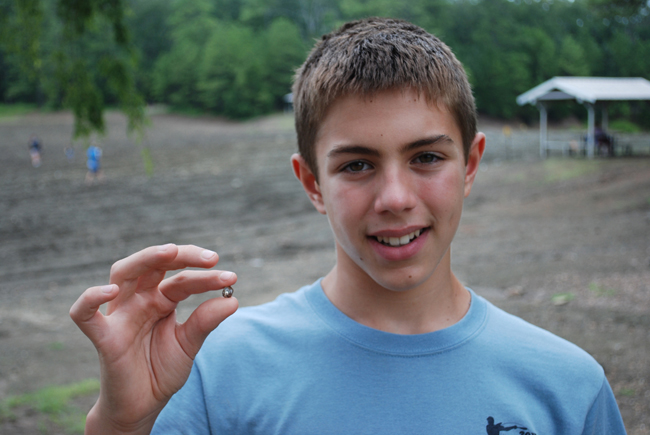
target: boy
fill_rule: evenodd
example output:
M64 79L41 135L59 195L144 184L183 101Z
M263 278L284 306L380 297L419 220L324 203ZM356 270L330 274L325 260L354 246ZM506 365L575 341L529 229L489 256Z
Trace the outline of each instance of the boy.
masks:
M469 195L485 145L485 136L477 131L473 97L462 66L444 44L415 25L388 19L371 19L350 23L322 38L298 72L294 90L299 152L291 158L293 169L317 211L327 215L334 234L337 258L334 268L321 280L263 306L243 309L223 323L198 350L209 333L238 308L235 300L218 298L202 303L183 325L175 324L174 306L189 295L232 285L237 280L233 273L217 271L187 271L165 280L165 271L191 267L211 268L219 261L216 253L191 246L168 245L148 248L113 265L110 286L89 288L71 308L71 316L98 349L103 374L99 400L88 416L88 433L216 433L388 433L498 433L517 429L519 434L621 434L625 432L614 398L601 367L583 351L565 341L505 313L461 285L450 268L450 245L458 225L464 198ZM108 301L107 317L97 308Z

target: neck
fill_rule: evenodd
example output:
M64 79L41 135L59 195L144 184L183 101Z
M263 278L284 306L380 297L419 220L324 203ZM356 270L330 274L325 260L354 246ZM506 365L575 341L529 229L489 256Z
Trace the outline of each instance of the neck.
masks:
M322 281L324 292L333 304L347 316L364 325L375 329L398 334L418 334L432 332L451 326L461 320L468 311L471 297L469 293L451 271L450 262L450 252L448 251L432 275L422 283L406 289L392 290L382 286L361 270L347 270L338 263Z

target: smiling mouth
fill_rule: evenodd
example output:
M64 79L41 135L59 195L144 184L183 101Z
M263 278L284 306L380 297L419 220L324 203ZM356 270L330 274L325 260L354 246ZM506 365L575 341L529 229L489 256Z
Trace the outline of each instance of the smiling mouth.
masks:
M380 243L386 246L398 247L406 245L410 243L422 234L426 229L425 227L424 229L420 229L410 233L401 237L393 237L375 236L371 236Z

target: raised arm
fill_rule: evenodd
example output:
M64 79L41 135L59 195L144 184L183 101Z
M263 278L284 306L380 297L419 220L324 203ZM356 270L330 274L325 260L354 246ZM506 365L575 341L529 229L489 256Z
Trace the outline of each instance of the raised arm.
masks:
M178 246L171 244L145 249L113 264L110 275L110 285L88 288L71 307L70 316L95 346L99 355L101 374L101 385L99 399L87 416L86 434L149 434L157 416L173 394L182 387L189 375L194 358L208 334L238 308L236 298L214 298L202 303L182 325L176 322L176 305L191 295L224 288L237 282L235 273L213 270L185 270L165 280L165 272L192 267L210 269L218 263L217 253L194 246ZM99 307L108 302L106 316L99 311Z

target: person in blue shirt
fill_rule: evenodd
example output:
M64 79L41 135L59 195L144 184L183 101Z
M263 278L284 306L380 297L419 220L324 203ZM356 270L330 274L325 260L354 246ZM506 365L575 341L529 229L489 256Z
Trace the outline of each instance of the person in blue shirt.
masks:
M100 434L208 434L401 433L478 434L517 430L519 435L625 434L625 430L611 389L599 363L575 345L498 309L458 281L451 268L451 244L458 227L464 199L470 194L485 147L485 135L477 131L474 99L463 67L444 43L417 26L398 20L374 18L349 23L321 38L297 73L293 89L299 152L290 157L293 171L316 210L329 218L337 260L326 277L266 304L239 310L236 298L214 298L201 303L184 323L176 322L175 307L188 296L234 285L238 277L232 272L215 270L219 254L196 246L168 244L149 247L113 264L108 284L87 289L71 307L70 316L97 347L101 370L101 392L87 419L87 433ZM165 279L166 271L193 268ZM106 315L98 309L107 303Z
M89 185L96 181L100 183L103 179L103 172L101 166L102 149L93 143L91 146L89 146L86 153L87 157L87 166L88 170L85 181Z

